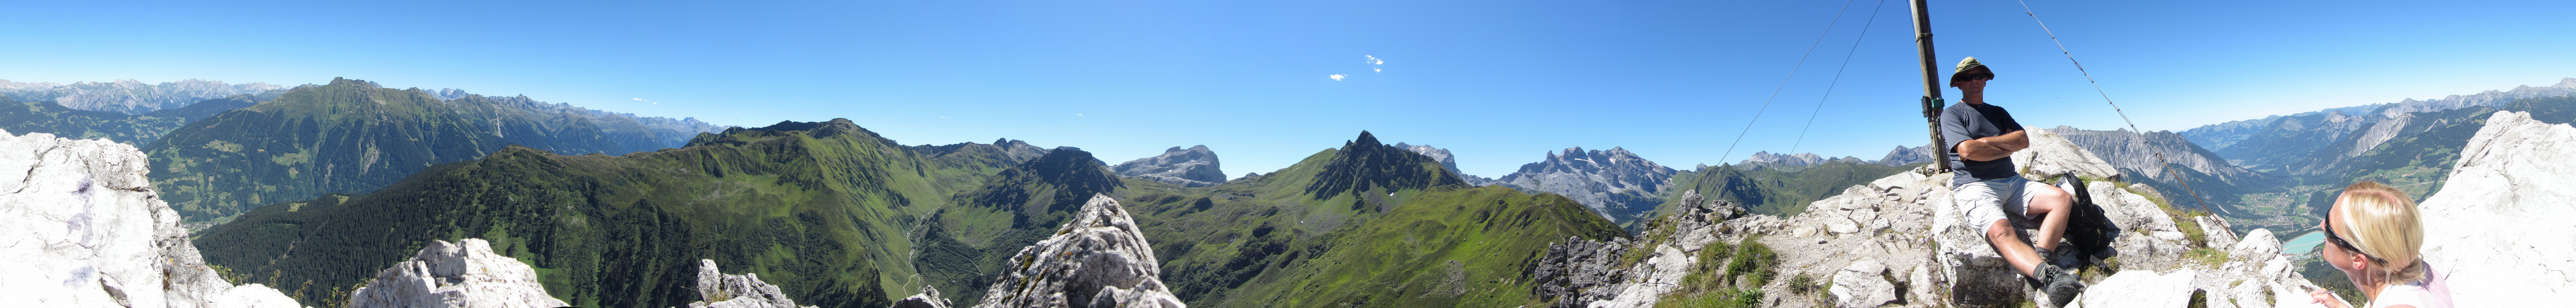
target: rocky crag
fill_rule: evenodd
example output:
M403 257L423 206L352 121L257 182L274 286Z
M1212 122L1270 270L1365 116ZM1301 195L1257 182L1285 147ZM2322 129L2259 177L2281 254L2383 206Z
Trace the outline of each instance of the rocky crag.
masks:
M180 215L164 203L145 177L147 160L134 146L103 140L71 140L40 133L18 136L0 130L0 233L8 237L0 252L0 279L0 304L53 307L297 307L297 303L276 290L256 284L235 286L205 264L180 223Z
M1637 220L1663 203L1664 189L1671 186L1676 170L1649 161L1621 148L1587 151L1577 146L1558 152L1550 151L1542 161L1523 165L1518 171L1498 179L1504 185L1531 193L1555 193L1576 201L1616 223L1624 223Z
M1912 147L1898 146L1878 160L1871 161L1870 163L1891 166L1902 166L1910 164L1930 162L1930 156L1934 148L1926 146L1916 146Z
M1494 179L1465 174L1457 166L1456 160L1451 151L1429 145L1416 145L1398 142L1395 147L1411 151L1432 158L1437 161L1446 169L1452 172L1472 186L1482 186L1503 184L1499 181Z
M2566 217L2576 217L2576 190L2568 189L2569 179L2576 179L2576 148L2576 127L2533 120L2530 114L2521 112L2496 112L2465 147L2446 185L2419 204L2426 243L2422 250L2432 268L2447 275L2455 306L2464 307L2526 307L2555 305L2576 292L2576 252L2576 226L2565 222Z
M1051 237L1024 248L1009 260L1010 273L995 282L977 307L1155 307L1178 308L1186 307L1160 280L1160 262L1133 219L1119 203L1105 195L1096 195Z
M526 307L539 308L568 306L566 302L549 295L541 284L535 270L516 259L496 254L487 240L468 238L453 243L433 240L413 257L379 272L375 279L351 293L347 307L355 308L384 307ZM708 285L702 279L701 286Z
M1814 202L1807 211L1788 217L1734 214L1731 203L1701 201L1696 191L1682 194L1692 208L1656 219L1634 242L1569 241L1550 253L1540 267L1540 298L1553 298L1558 307L1645 307L1672 300L1688 306L1724 302L1753 307L2005 307L2050 302L2010 268L1983 239L1981 224L1968 224L1949 200L1950 175L1923 168L1847 188L1839 195ZM2092 264L2086 267L2088 282L2112 285L2076 299L2077 305L2111 306L2097 303L2133 303L2148 299L2189 298L2197 292L2210 306L2253 307L2293 306L2306 301L2302 287L2313 287L2297 274L2268 231L2257 230L2240 241L2217 220L2186 217L2157 204L2162 197L2133 193L2129 186L2113 181L2119 173L2108 163L2054 133L2034 134L2032 148L2015 155L2030 178L2069 173L2089 181L2083 188L2102 211L2096 219L2110 223L2102 247L2080 256ZM2026 229L2035 229L2035 221L2016 221ZM1607 277L1603 279L1555 279L1551 277Z
M690 308L810 308L816 306L799 306L778 287L760 280L756 274L747 273L741 275L723 274L713 260L699 260L697 285L695 289L700 295L702 300L688 304ZM932 294L936 294L936 290L926 290Z
M1212 186L1226 181L1225 173L1221 171L1218 156L1202 144L1188 148L1172 147L1159 155L1121 163L1111 168L1113 172L1123 177L1149 180L1191 187L1199 187Z

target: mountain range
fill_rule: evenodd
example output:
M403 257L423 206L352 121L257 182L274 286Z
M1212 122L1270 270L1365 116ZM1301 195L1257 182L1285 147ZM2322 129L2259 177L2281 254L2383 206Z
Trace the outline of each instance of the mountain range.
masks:
M149 84L133 80L116 80L112 82L76 82L68 84L45 82L26 83L0 80L0 95L6 95L20 101L37 102L52 102L73 109L122 113L130 115L139 115L165 109L181 108L201 101L240 95L251 95L257 98L251 101L264 101L288 88L262 83L232 84L216 81L189 79L180 81Z
M297 87L263 103L225 112L172 129L158 141L141 146L155 161L152 177L174 207L193 221L233 215L254 206L311 198L328 193L362 193L385 186L433 165L471 160L512 145L563 154L627 154L677 146L718 127L691 119L646 118L539 102L523 97L488 97L473 95L443 101L420 89L387 89L362 80L336 79L326 85Z

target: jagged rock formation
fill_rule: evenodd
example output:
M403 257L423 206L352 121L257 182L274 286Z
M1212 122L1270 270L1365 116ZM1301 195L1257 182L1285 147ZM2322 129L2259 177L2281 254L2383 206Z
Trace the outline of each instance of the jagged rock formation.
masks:
M2464 148L2451 176L2441 191L2426 198L2419 206L2426 242L2421 251L2432 268L2447 275L2455 306L2464 307L2523 307L2556 305L2561 298L2576 294L2576 248L2576 226L2565 222L2566 217L2576 217L2576 189L2569 189L2570 179L2576 179L2576 140L2576 126L2543 123L2522 112L2496 112Z
M1608 255L1635 253L1643 256L1619 271L1589 270L1619 278L1603 293L1599 284L1538 289L1545 299L1553 295L1559 307L1650 307L1685 288L1682 277L1734 270L1712 268L1695 260L1714 243L1752 239L1778 255L1766 283L1732 286L1769 295L1763 307L1872 307L1891 304L1913 307L2006 307L2033 302L2048 302L2003 261L1983 239L1983 224L1965 223L1962 212L1950 205L1949 176L1923 168L1847 188L1841 194L1815 202L1805 212L1786 218L1763 215L1723 217L1724 204L1690 200L1699 210L1659 219L1635 241L1628 244L1559 244L1571 255L1585 255L1584 250L1606 251ZM2211 247L2196 243L2148 196L2132 193L2117 182L2097 181L2084 186L2113 228L2105 248L2084 258L2090 260L2117 259L2117 267L2095 266L2090 270L2151 273L2185 277L2184 298L2194 290L2204 291L2208 302L2267 308L2271 302L2305 302L2305 279L2297 274L2268 231L2258 230L2231 246ZM2070 173L2094 179L2115 179L2116 169L2056 134L2035 129L2031 149L2016 154L2013 160L2027 167L2025 176ZM1584 270L1600 266L1583 262L1624 262L1611 258L1554 258L1539 267ZM2185 258L2187 250L2225 251L2219 258ZM2204 228L2210 238L2238 239L2223 228ZM1798 285L1796 276L1812 277L1813 285ZM2018 221L2028 229L2035 229L2036 221ZM2111 301L2113 292L2105 292L2101 301Z
M1179 308L1186 307L1160 280L1160 263L1131 216L1113 199L1105 195L1096 195L1051 237L1024 248L1010 260L1006 276L996 281L976 307L1158 307Z
M378 273L375 279L351 294L348 307L357 308L380 307L561 307L569 305L547 294L532 268L516 259L495 254L487 240L470 238L453 243L434 240L411 259L398 263Z
M1580 203L1616 223L1624 223L1637 220L1639 215L1651 211L1663 202L1664 190L1672 185L1672 177L1677 171L1642 158L1621 148L1586 151L1578 146L1558 152L1549 152L1543 161L1523 165L1518 171L1498 179L1503 184L1523 191L1553 193L1565 196Z
M1890 166L1901 166L1909 164L1930 162L1933 148L1926 146L1917 146L1911 147L1897 146L1880 159L1871 162L1871 163Z
M701 259L697 272L698 276L695 289L701 297L700 301L689 303L690 308L794 308L815 306L798 306L793 300L788 298L778 286L771 285L759 279L757 274L748 273L740 275L723 274L713 260ZM935 290L924 289L935 297Z
M158 198L158 194L145 177L146 157L132 146L103 140L72 140L39 133L20 136L0 130L0 234L7 234L9 244L0 247L0 281L0 304L55 307L296 307L297 303L276 290L256 284L234 286L205 264L180 223L179 215Z
M148 84L133 80L117 80L110 82L76 82L69 84L43 82L25 83L0 80L0 93L19 100L32 102L51 101L67 107L81 110L115 112L138 115L159 110L183 107L206 100L245 94L270 94L287 88L263 83L229 84L219 81L189 79L180 81Z
M1495 179L1465 174L1459 168L1451 151L1429 145L1414 145L1398 142L1395 147L1407 150L1430 157L1437 161L1446 169L1457 175L1472 186L1482 186L1503 184Z
M924 286L922 292L916 295L897 300L890 308L948 308L953 307L951 301L943 297L941 293L935 289L929 286Z
M1192 187L1212 186L1226 181L1224 174L1221 170L1217 155L1202 144L1189 148L1173 147L1156 156L1125 162L1112 167L1113 172L1124 177L1143 179Z

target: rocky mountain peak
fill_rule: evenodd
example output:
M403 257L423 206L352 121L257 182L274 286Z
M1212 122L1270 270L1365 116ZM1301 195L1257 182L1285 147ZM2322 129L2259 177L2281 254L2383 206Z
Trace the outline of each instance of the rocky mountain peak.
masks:
M1361 193L1380 188L1387 190L1418 189L1439 186L1462 186L1467 184L1460 178L1443 168L1432 158L1411 151L1380 143L1369 133L1364 130L1356 141L1349 142L1323 166L1315 179L1304 191L1318 199L1327 199L1342 193Z
M298 307L298 303L277 290L256 284L233 285L208 266L190 240L177 212L164 203L146 178L148 163L143 153L132 146L102 139L72 140L38 132L19 136L0 130L0 233L8 234L14 244L1 246L0 285L10 289L0 293L0 303L41 306L90 307Z
M1052 236L1022 249L1009 260L1008 272L995 282L977 307L1152 307L1181 308L1186 307L1160 280L1160 262L1133 219L1117 201L1105 195L1096 195Z
M701 297L700 301L689 303L690 308L810 308L816 306L799 306L784 294L780 287L761 281L757 274L747 273L739 275L723 274L714 260L700 259L697 273L696 290ZM936 297L936 290L924 290Z
M1544 160L1524 165L1516 172L1496 180L1501 184L1525 191L1555 193L1573 199L1614 222L1625 223L1663 203L1662 190L1672 184L1672 176L1679 171L1662 166L1619 147L1608 150L1585 150L1579 147L1571 147L1561 151L1547 153Z
M165 109L185 107L201 101L239 95L257 95L268 97L287 89L279 86L262 83L228 84L223 82L194 79L157 83L146 83L135 80L122 79L109 82L75 82L68 84L41 82L24 83L0 80L0 94L22 101L37 102L51 101L70 108L82 110L114 112L137 115Z
M1457 175L1470 185L1478 186L1501 184L1494 179L1465 174L1458 167L1454 156L1451 151L1430 145L1415 145L1399 142L1394 147L1408 150L1437 160L1444 168Z
M349 308L377 307L562 307L568 304L547 294L533 268L513 258L497 255L487 240L469 238L453 243L434 239L415 256L379 272L376 278L350 294Z
M1881 158L1870 163L1891 166L1902 166L1915 163L1922 163L1931 161L1930 156L1935 149L1928 146L1917 146L1911 147L1901 146L1897 146Z
M1176 146L1159 155L1125 162L1112 167L1113 172L1123 177L1143 179L1180 185L1187 187L1203 187L1225 182L1225 175L1220 169L1220 163L1216 154L1203 145L1198 145L1186 149Z

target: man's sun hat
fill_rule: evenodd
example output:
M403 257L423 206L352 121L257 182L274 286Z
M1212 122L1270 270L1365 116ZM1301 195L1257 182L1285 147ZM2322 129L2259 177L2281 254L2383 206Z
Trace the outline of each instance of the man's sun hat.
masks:
M1953 74L1950 78L1950 82L1955 86L1958 82L1965 81L1961 78L1967 76L1973 71L1979 72L1979 75L1988 79L1992 79L1994 75L1989 68L1982 64L1975 57L1967 57L1957 64Z

